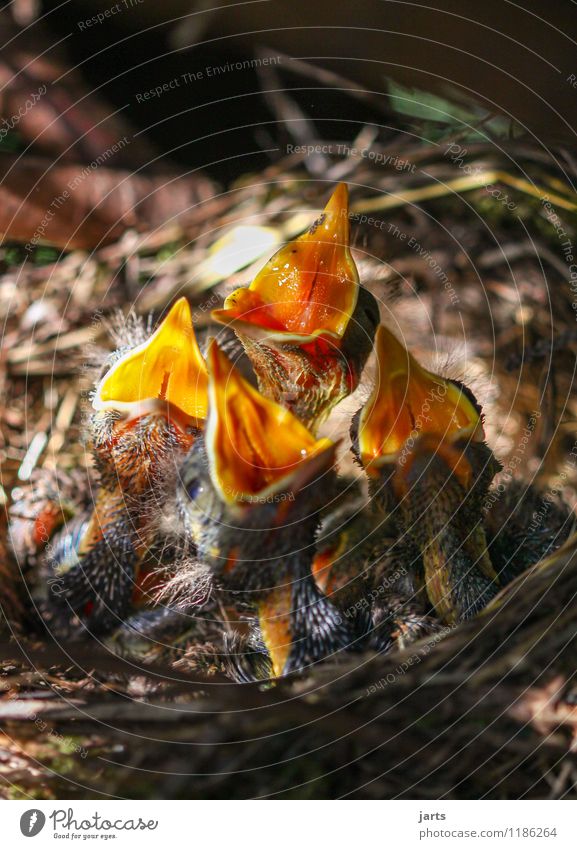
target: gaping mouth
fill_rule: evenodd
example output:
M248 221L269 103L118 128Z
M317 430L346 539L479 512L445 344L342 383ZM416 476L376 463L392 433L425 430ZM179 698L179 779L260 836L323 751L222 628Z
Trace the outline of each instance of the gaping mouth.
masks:
M92 406L97 410L113 410L136 416L153 411L166 412L175 411L194 425L200 425L207 416L208 390L208 378L206 366L199 349L194 332L188 301L183 297L174 304L165 318L148 341L131 350L114 364L98 384Z
M223 309L212 311L213 318L223 324L233 324L249 334L295 344L304 344L324 335L338 341L344 334L357 302L359 282L358 272L349 250L348 190L345 184L339 184L321 215L308 231L278 251L267 263L248 288L237 289L226 299Z
M316 440L294 415L279 405L265 398L242 377L213 339L207 353L209 376L209 413L206 428L206 442L212 479L223 500L229 503L243 503L263 502L275 494L288 492L305 487L313 473L320 475L334 463L334 444L327 438ZM307 475L302 469L307 466Z
M396 460L402 449L423 434L434 434L440 443L450 444L463 437L479 441L484 439L481 414L468 392L459 384L436 375L423 368L387 328L381 325L377 331L375 342L377 361L377 376L375 388L361 413L359 424L359 449L362 462L369 473L376 473L383 464Z

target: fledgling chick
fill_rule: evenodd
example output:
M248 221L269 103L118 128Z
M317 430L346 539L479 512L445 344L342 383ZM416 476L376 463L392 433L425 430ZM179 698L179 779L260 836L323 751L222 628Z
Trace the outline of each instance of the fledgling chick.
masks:
M305 667L349 645L350 633L335 608L316 587L310 569L320 508L330 499L333 490L335 446L329 439L316 440L292 413L262 395L244 380L212 339L208 349L209 389L209 411L205 433L194 445L183 465L177 499L186 530L195 539L200 557L212 570L223 601L255 609L262 639L271 660L272 675L276 677Z
M266 264L248 288L238 289L228 296L222 309L213 311L212 316L216 321L233 327L252 363L262 394L288 408L313 432L336 404L357 387L363 367L372 348L374 333L379 321L378 306L373 296L359 284L358 272L349 248L350 231L347 186L339 184L321 215L306 233L279 250Z
M483 503L492 480L500 466L485 442L481 410L470 390L456 381L445 379L424 369L387 328L380 326L376 334L377 376L374 390L356 420L354 438L359 458L367 473L372 500L392 518L400 533L416 547L422 562L421 580L427 597L436 615L443 623L451 625L473 615L486 605L498 588L497 577L488 553L483 518Z
M358 541L359 553L374 564L373 585L383 589L382 598L374 599L375 589L368 589L373 600L373 627L379 618L379 640L385 644L389 633L382 623L397 621L400 639L433 632L436 625L418 598L423 593L440 623L452 625L475 614L488 603L497 590L562 544L571 530L571 512L560 502L542 498L534 488L512 480L503 490L489 491L492 480L501 467L484 440L482 411L471 391L458 381L445 379L424 369L387 329L380 326L376 338L378 376L372 395L353 423L352 436L358 458L367 471L371 500L384 530L375 534L353 522L348 534ZM351 580L351 550L346 548L331 566L331 578ZM402 593L392 590L399 603L391 617L391 577Z
M95 410L90 422L91 440L97 473L95 496L70 519L57 504L38 505L36 524L40 516L49 516L49 530L44 522L42 581L51 585L43 605L47 624L57 630L73 627L76 619L92 632L107 633L120 624L134 610L154 597L155 587L147 568L147 557L153 540L156 517L176 476L176 470L203 425L207 407L207 371L194 334L188 301L181 297L150 337L115 354L112 363L94 390L92 405ZM86 500L86 492L76 494L77 505Z

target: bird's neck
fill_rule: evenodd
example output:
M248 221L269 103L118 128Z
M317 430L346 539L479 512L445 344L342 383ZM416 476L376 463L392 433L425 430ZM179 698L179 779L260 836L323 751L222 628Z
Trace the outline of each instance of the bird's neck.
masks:
M288 408L313 434L332 408L355 388L356 378L351 375L346 360L337 348L320 340L307 346L301 346L255 340L244 334L238 335L252 364L258 381L259 389L264 396Z
M473 492L465 493L452 475L436 488L419 486L400 504L400 512L404 519L406 532L413 537L419 548L423 559L425 586L429 600L442 620L450 624L469 618L485 606L496 590L496 577L488 552L485 532L477 494Z

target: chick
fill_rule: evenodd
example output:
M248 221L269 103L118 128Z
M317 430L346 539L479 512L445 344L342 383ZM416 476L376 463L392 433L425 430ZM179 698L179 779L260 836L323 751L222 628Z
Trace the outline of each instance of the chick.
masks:
M456 381L445 379L424 369L387 328L380 326L376 334L377 378L373 392L356 419L354 438L359 458L367 473L372 501L394 522L401 536L412 544L420 556L412 569L436 615L444 623L450 625L472 616L486 604L498 589L497 576L488 552L483 521L483 503L492 479L501 466L485 442L481 410L470 390Z
M425 370L385 326L376 333L377 380L372 394L353 422L352 437L355 451L368 476L371 501L325 538L312 567L320 587L335 601L345 597L347 615L370 609L373 642L382 650L438 630L439 623L451 626L479 612L502 586L563 543L571 529L570 513L562 504L542 499L534 489L513 481L503 491L489 492L492 480L501 467L484 440L482 411L469 388Z
M252 363L262 394L288 408L313 432L336 404L357 387L363 367L371 350L375 330L379 321L378 306L373 296L359 285L358 273L349 248L350 231L347 186L339 184L322 213L307 232L278 251L266 264L248 288L238 289L228 296L222 309L213 311L212 316L216 321L233 327Z
M316 586L310 571L320 508L330 500L334 485L335 445L328 439L317 440L291 412L261 395L235 369L213 339L208 348L209 390L209 412L204 436L197 439L182 468L177 501L186 532L196 540L199 555L213 573L223 601L256 611L261 638L270 658L272 675L277 677L302 668L350 645L350 632L335 608Z
M131 611L152 599L155 587L149 571L158 570L158 562L146 563L155 534L156 520L179 463L193 443L205 420L207 405L207 371L195 338L188 302L183 298L176 302L151 337L137 342L118 352L93 392L90 432L97 477L96 489L86 493L86 483L66 503L76 503L76 508L64 509L59 491L39 502L29 516L32 534L22 534L22 518L15 518L15 547L22 551L25 536L35 538L39 520L44 530L38 548L44 547L40 568L44 615L49 627L66 632L79 621L92 632L107 633L124 621Z

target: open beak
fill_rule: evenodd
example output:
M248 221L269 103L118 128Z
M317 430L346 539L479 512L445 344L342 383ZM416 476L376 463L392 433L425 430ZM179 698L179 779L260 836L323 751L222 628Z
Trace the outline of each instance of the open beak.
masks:
M214 340L210 341L207 355L209 375L209 413L206 428L206 442L212 478L222 499L231 504L243 502L247 503L265 501L271 494L299 490L310 483L311 468L317 478L333 465L335 446L328 438L316 440L294 415L276 403L265 398L242 377Z
M456 461L450 450L457 440L483 441L484 437L481 413L464 388L423 368L389 330L382 325L378 328L375 340L377 363L376 385L361 413L359 424L359 450L362 462L369 474L376 474L383 465L396 461L404 447L413 445L423 434L434 435L437 452L448 452L447 460L452 468Z
M164 412L170 417L176 417L191 425L198 426L206 419L208 396L208 378L206 366L199 349L195 335L188 301L183 297L176 302L149 340L133 349L115 363L100 381L93 400L93 409L120 411L132 419L150 412Z
M342 339L357 302L359 283L358 273L349 249L348 189L342 182L337 187L321 215L307 232L278 251L267 263L248 288L237 289L226 300L223 308L212 312L213 319L221 323L234 325L240 332L257 339L266 339L300 345L309 343L321 336L331 338L336 345Z

